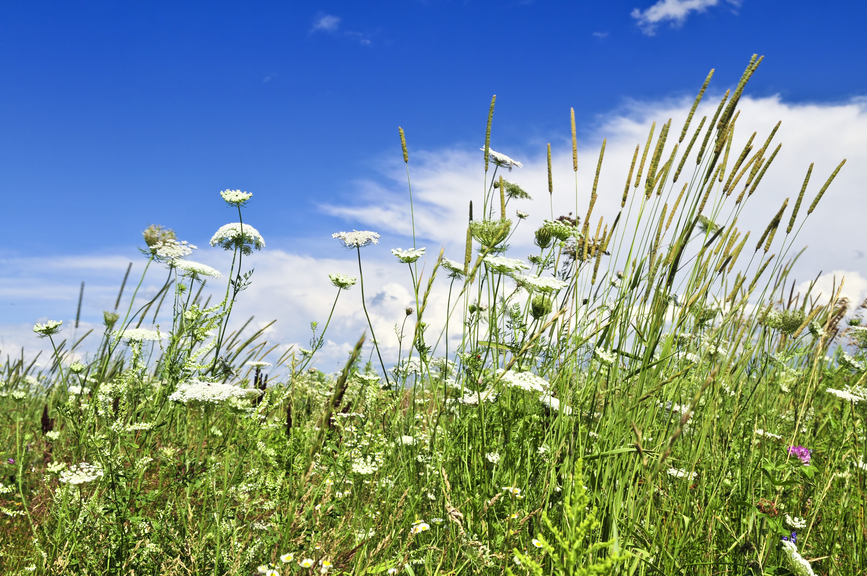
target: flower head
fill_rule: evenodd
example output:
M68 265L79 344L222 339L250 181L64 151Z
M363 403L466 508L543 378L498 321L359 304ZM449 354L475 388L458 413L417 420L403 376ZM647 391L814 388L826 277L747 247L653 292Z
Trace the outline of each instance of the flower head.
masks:
M548 293L566 288L569 284L554 277L546 276L515 275L513 278L522 285L529 290L535 290L541 292Z
M252 197L252 193L243 192L239 190L227 190L219 192L224 200L231 206L238 207L242 206Z
M149 250L156 260L172 262L185 257L191 254L193 250L198 248L194 245L190 244L186 241L179 241L174 238L167 238L151 246Z
M351 277L347 275L339 274L329 274L329 278L334 286L340 289L347 290L352 286L356 284L357 279L355 277Z
M33 328L33 332L37 334L39 338L42 338L56 334L60 331L60 326L62 325L62 321L49 321L43 324L38 322Z
M802 446L790 446L788 449L788 454L791 455L796 456L804 465L808 466L810 465L811 457L812 450L806 448Z
M240 250L242 254L247 255L252 254L252 248L259 250L265 246L265 241L259 232L250 225L238 223L231 223L223 226L214 234L210 241L210 246L219 246L226 250Z
M342 232L334 233L331 237L339 239L344 246L348 248L358 248L366 246L369 244L377 244L380 237L379 233L368 231L354 231L352 232Z
M449 276L455 278L464 276L464 269L462 264L452 260L444 257L441 263L444 268L449 271Z
M526 212L521 210L517 210L516 212L516 216L520 219L525 219L529 217L529 213Z
M191 405L204 404L218 404L230 399L256 395L260 395L262 391L255 389L247 389L227 384L216 382L204 382L197 380L188 380L179 384L176 390L169 396L169 400Z
M309 558L305 558L300 561L299 562L299 566L304 568L308 568L314 565L314 560L313 560Z
M516 372L511 370L504 372L500 370L497 372L502 374L501 380L505 385L522 389L528 391L532 391L544 393L548 390L548 382L542 378L530 372Z
M808 562L798 553L797 548L794 542L784 538L782 542L783 550L789 562L789 564L793 572L798 576L815 576L815 573Z
M77 485L95 480L105 474L99 465L92 465L86 462L72 466L62 471L59 478L59 482Z
M246 363L246 365L251 366L255 368L268 367L272 366L272 363L268 362L260 361L250 361Z
M500 167L504 167L511 171L512 167L522 167L523 165L504 154L496 152L492 149L488 148L489 156L490 160L496 165ZM486 148L480 148L483 152Z
M825 391L846 401L850 401L857 404L858 402L867 400L860 396L852 393L848 391L842 390L832 389L830 388Z
M430 530L430 525L423 521L419 521L414 523L411 529L411 534L416 534L420 533L424 531Z
M491 269L496 272L507 274L529 269L529 266L520 260L506 257L488 255L484 259L485 264Z
M171 266L191 277L203 276L215 278L221 278L222 274L215 269L205 264L183 259L176 259L171 262Z
M117 331L113 332L113 336L130 342L155 341L161 340L164 337L156 331L146 329L136 328L134 329L128 329L121 331Z
M398 259L402 263L407 263L407 264L415 262L425 253L425 248L415 249L409 249L405 250L399 248L390 250Z

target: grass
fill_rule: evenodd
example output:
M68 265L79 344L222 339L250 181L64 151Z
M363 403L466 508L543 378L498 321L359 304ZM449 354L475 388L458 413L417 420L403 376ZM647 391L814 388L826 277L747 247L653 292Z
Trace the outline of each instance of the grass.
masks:
M864 574L867 569L867 480L865 335L857 309L838 296L827 303L786 289L797 230L836 174L816 193L807 214L796 220L808 181L785 222L785 203L754 247L736 222L772 159L771 138L731 151L738 98L761 59L753 58L735 92L727 93L709 124L704 117L690 137L692 111L671 154L662 153L676 134L669 121L634 154L620 211L609 224L594 216L595 184L585 216L553 218L533 234L539 252L526 260L508 259L508 243L516 227L505 217L508 202L526 196L518 184L502 179L510 158L489 151L494 100L488 117L482 209L468 224L466 261L437 258L425 280L413 250L397 254L410 271L417 306L407 312L401 351L389 370L371 333L360 339L341 373L329 376L308 367L323 343L327 324L308 350L292 350L271 366L254 363L273 350L259 331L245 340L227 331L232 305L250 281L242 258L259 247L257 233L240 219L246 196L224 192L224 199L238 209L239 224L218 243L234 255L223 302L210 307L200 297L208 270L177 262L184 250L171 231L152 226L145 233L148 268L169 267L167 284L151 302L132 301L124 315L108 311L97 354L70 361L80 342L57 342L62 326L37 325L55 349L50 365L38 370L23 357L6 357L0 383L0 566L4 574L410 574L825 574ZM462 328L456 350L424 314L432 293L447 288L449 315L438 324ZM168 333L134 332L153 307L171 306L173 321ZM363 247L377 238L346 235L340 238L356 250L363 304ZM333 277L338 299L356 280ZM379 365L359 360L374 347ZM412 166L401 129L403 159ZM691 171L686 185L674 181Z

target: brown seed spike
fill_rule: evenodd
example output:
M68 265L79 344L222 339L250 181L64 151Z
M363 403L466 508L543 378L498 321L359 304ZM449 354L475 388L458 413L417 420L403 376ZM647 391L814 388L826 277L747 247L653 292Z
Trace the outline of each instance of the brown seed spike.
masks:
M575 117L574 108L571 108L571 122L572 142L573 164L573 171L577 172L578 168L577 151L577 135Z
M405 163L408 163L408 153L407 148L404 131L400 126L399 131L400 138L403 157Z
M678 207L688 187L688 183L685 183L680 193L677 198L670 214L667 222L665 227L665 231L667 231L671 224Z
M486 132L484 153L485 167L485 172L487 172L489 167L490 138L493 114L495 105L496 96L495 94L492 98L489 110L489 114L487 122Z
M551 165L551 147L549 142L547 148L547 160L548 182L548 188L549 194L553 194L552 166Z
M597 186L602 164L606 146L607 139L603 139L602 147L601 147L595 175L594 180L593 186L591 194L591 211L592 209L592 205L595 203ZM589 212L588 215L589 218Z
M778 144L777 148L775 150L770 157L767 162L764 163L761 170L750 188L747 197L751 196L757 187L762 178L777 154L781 148L782 144Z
M627 201L628 192L633 172L636 162L640 146L641 145L637 145L630 167L623 194L621 204L621 208L625 207L626 199Z
M820 190L807 212L808 215L811 214L824 194L826 190L837 175L839 171L847 161L845 158L836 168Z
M645 184L646 190L646 195L649 197L652 191L653 185L655 181L659 160L664 146L671 123L671 119L669 119L661 130L648 172Z
M655 129L655 122L653 122L649 133L648 138L642 157L641 161L639 165L639 169L634 183L634 187L637 188L639 185L645 163L647 157L647 153L652 141L652 137Z
M501 206L501 220L506 220L506 209L505 188L504 181L502 175L500 175L499 180L499 187Z
M707 119L707 116L703 116L698 127L694 133L692 138L687 147L681 159L674 176L673 183L677 181L688 156L689 156L693 146L696 141L698 136L701 131L704 124Z
M714 73L714 69L711 69L699 92L689 113L686 121L679 138L678 143L681 143L684 139L694 114Z
M700 164L702 159L711 134L713 131L713 126L716 122L719 115L731 91L727 90L722 99L708 127L708 129L698 154L696 164Z

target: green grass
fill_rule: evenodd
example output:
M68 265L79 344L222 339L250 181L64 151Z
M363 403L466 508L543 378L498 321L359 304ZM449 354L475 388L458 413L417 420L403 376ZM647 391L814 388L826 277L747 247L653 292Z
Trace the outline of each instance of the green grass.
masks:
M235 255L223 302L210 307L200 299L202 276L180 269L158 247L175 235L152 226L146 233L148 269L170 266L165 288L150 303L133 300L124 315L109 313L97 353L74 365L69 359L81 341L67 344L50 326L40 328L56 347L51 363L38 371L22 357L7 357L0 380L0 568L4 574L254 574L259 567L281 574L319 573L324 565L333 574L807 574L788 558L781 540L797 531L796 547L818 575L864 574L867 569L867 482L865 330L858 327L860 309L837 297L822 306L808 294L787 293L794 229L815 207L788 224L782 209L755 248L735 223L773 156L761 137L744 152L730 150L737 99L759 61L754 60L710 123L683 126L678 147L701 158L694 166L664 146L678 134L668 123L649 139L628 173L622 211L603 226L593 214L595 188L585 216L548 223L533 233L538 250L517 273L506 244L515 232L505 207L523 193L486 150L483 195L477 198L466 263L429 258L425 273L405 254L417 305L407 312L399 358L384 358L370 333L360 340L342 372L332 377L310 368L330 323L314 335L310 351L291 350L271 366L248 366L274 349L258 332L245 339L227 331L232 305L251 281L242 264L254 246L249 226L222 244ZM133 342L121 335L163 304L172 308L172 325L160 341ZM234 397L210 402L180 399L192 380L204 382L198 392L234 391ZM449 317L431 320L424 315L432 293L448 289ZM80 462L97 467L79 484L68 482ZM457 350L432 326L462 330ZM359 294L364 300L362 245L356 246ZM336 281L336 297L353 286ZM376 366L360 359L376 351ZM685 186L672 180L691 171Z

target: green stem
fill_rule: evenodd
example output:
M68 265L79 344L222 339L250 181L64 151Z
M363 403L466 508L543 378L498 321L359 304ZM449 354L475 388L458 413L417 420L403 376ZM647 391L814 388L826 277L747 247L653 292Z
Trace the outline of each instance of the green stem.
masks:
M359 282L361 293L363 310L365 314L371 333L372 340L383 371L383 377L385 378L387 385L390 385L386 369L383 362L373 326L368 313L365 300L363 282L363 272L360 254L360 247L356 246L359 269Z

